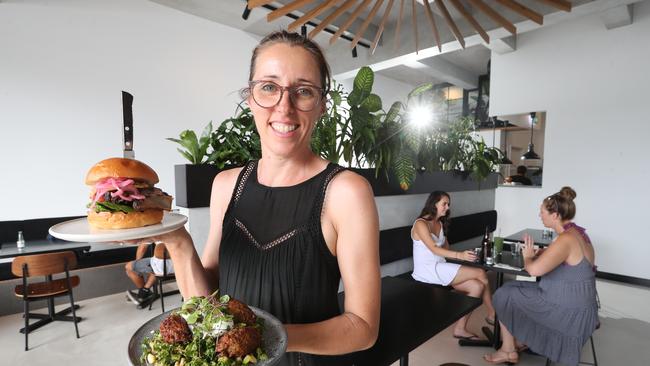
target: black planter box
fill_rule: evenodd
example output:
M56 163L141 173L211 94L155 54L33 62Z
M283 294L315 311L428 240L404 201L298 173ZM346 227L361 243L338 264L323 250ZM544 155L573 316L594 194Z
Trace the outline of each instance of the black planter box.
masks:
M351 170L361 175L370 182L375 196L381 196L429 193L436 190L440 190L448 192L465 191L496 188L498 175L494 173L490 174L485 180L478 182L464 172L450 171L418 172L415 180L407 191L403 191L399 186L398 179L393 176L388 180L382 172L376 178L374 169L364 169L352 168ZM187 165L175 165L175 198L177 206L188 208L209 207L212 183L214 178L221 170L212 165Z
M188 208L209 207L212 183L214 178L221 170L214 166L205 164L195 165L186 164L184 165L175 165L174 169L175 175L175 200L177 206Z
M457 171L416 172L416 177L410 188L405 191L401 189L397 178L391 174L389 180L381 171L376 178L374 169L362 169L352 168L351 170L361 175L368 180L373 190L375 196L381 196L430 193L436 190L449 192L478 190L485 189L494 189L497 187L498 173L491 173L486 179L479 182L470 177L468 173Z

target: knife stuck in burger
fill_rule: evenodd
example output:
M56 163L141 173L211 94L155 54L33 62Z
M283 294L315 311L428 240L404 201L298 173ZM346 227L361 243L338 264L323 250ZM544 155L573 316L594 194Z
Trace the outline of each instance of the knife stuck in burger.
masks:
M162 221L164 211L170 211L173 198L153 185L160 181L155 171L146 164L135 159L115 158L110 158L101 161L94 165L87 173L85 183L92 186L88 214L88 222L92 227L100 229L125 229L157 224Z

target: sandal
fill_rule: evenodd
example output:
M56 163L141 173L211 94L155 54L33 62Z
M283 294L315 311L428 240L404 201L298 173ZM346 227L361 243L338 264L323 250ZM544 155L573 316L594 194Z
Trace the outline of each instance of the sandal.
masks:
M530 348L527 345L523 344L520 345L517 345L515 348L518 353L524 352Z
M471 334L473 335L467 336L463 336L453 335L454 338L462 340L471 341L478 341L483 340L477 335Z
M499 351L494 352L496 353L488 354L484 355L483 357L485 361L491 364L502 364L513 365L519 362L519 354L515 351L511 352Z
M495 324L495 318L493 317L491 318L486 316L485 319L486 323L492 326L496 325Z

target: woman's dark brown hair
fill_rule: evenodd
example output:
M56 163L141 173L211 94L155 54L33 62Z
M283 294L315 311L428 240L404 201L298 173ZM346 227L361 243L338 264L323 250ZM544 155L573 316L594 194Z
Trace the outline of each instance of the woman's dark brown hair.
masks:
M545 209L550 213L557 213L562 220L570 220L575 217L576 209L574 201L577 195L575 191L571 187L565 186L558 192L545 198L543 202Z
M434 191L428 197L424 207L421 212L418 218L429 219L435 218L437 214L436 204L444 197L447 197L450 201L450 197L448 193L443 191ZM444 217L439 218L446 236L448 232L447 230L449 225L450 220L449 218L450 214L450 210L448 210Z
M330 87L331 75L329 66L320 47L316 43L305 37L297 33L281 30L269 34L263 38L253 51L250 64L249 77L249 81L253 80L258 54L264 49L272 45L281 43L294 47L301 47L312 54L319 68L321 80L321 85L324 97L328 92Z

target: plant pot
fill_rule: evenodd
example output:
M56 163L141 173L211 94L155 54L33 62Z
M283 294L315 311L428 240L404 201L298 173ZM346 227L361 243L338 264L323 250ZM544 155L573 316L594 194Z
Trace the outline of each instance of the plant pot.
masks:
M484 180L479 182L473 179L467 172L457 171L449 171L417 172L415 180L409 189L405 191L401 189L397 178L391 174L389 180L382 172L376 178L374 169L367 169L351 168L351 170L361 175L368 180L373 190L375 196L382 196L412 194L421 194L430 193L436 190L449 192L478 190L483 189L496 189L497 183L498 173L492 173Z
M175 179L175 200L177 206L188 208L208 207L210 203L211 188L214 177L222 170L212 165L202 164L194 165L187 164L183 165L174 165Z

